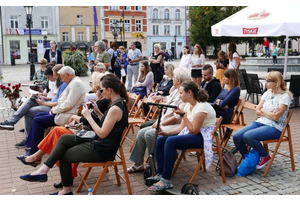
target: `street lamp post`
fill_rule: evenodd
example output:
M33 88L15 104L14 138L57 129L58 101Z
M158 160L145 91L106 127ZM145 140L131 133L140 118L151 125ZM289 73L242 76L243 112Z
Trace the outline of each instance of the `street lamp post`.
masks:
M122 21L116 21L112 23L114 24L114 26L110 26L111 30L112 28L112 33L114 37L114 41L117 42L117 40L119 33L123 32L122 31L122 27L119 27L118 24L119 23L121 22L122 24Z
M32 14L33 6L24 6L27 18L27 23L29 30L29 37L30 53L30 81L32 81L35 73L35 65L33 64L32 49L31 31Z
M174 59L177 59L176 48L177 44L176 41L177 35L174 35L175 44L174 53Z
M47 48L47 36L46 35L42 38L44 38L44 52Z

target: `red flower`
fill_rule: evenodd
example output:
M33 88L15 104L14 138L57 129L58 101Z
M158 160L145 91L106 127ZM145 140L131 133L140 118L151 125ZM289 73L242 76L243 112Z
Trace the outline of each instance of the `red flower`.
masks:
M21 87L21 83L19 83L18 86Z
M15 85L14 86L13 84L12 89L15 89Z
M9 82L8 84L9 88L11 85Z
M9 90L11 88L7 87L6 86L6 90Z

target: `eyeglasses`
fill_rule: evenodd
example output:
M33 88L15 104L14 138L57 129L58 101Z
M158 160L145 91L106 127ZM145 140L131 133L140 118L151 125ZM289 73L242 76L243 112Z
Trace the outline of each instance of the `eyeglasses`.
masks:
M99 89L100 92L103 93L103 89Z
M276 82L273 80L266 80L266 82Z

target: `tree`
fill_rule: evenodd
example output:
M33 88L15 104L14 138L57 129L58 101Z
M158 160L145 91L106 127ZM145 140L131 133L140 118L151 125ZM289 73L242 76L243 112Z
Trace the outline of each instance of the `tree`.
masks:
M69 66L75 70L75 75L78 76L87 76L88 67L86 63L84 63L84 59L85 57L80 51L76 50L72 51L73 50L65 50L62 56L64 60L64 64L65 66Z

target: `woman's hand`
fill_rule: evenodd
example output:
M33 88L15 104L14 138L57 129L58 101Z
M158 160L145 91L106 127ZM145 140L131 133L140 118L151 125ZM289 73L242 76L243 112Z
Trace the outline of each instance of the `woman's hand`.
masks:
M69 119L70 125L73 121L79 123L80 123L80 118L82 117L75 115L71 116L71 118Z
M151 126L152 129L153 127L153 129L157 127L157 121Z
M169 132L163 131L160 129L158 133L158 135L165 136L169 136L171 134L167 133Z
M90 113L88 108L86 104L84 106L83 104L82 114L87 120L91 117L91 113Z
M97 102L91 101L93 111L98 115L99 114L101 114L101 112L98 107L96 103Z
M43 97L39 95L37 99L34 100L40 105L43 105L45 101L45 99Z
M183 114L185 112L183 111L178 107L175 109L174 108L174 112L179 115Z
M219 105L220 99L217 99L216 101L216 105Z

